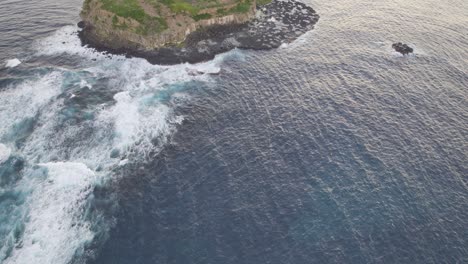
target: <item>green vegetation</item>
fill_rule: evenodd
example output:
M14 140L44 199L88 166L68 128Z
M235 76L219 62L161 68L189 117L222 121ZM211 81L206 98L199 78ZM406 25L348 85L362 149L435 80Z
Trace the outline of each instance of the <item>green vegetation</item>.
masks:
M162 32L168 28L168 24L165 18L170 19L175 19L177 14L182 14L190 17L197 21L209 19L215 16L223 16L236 13L245 13L249 11L253 4L252 0L229 0L228 3L217 0L144 0L144 2L154 8L154 12L148 12L139 0L94 0L101 4L101 8L111 13L107 19L112 21L112 27L116 29L129 30L141 35L148 35ZM84 0L83 13L89 12L93 4L93 0ZM215 14L206 12L207 8L219 8ZM272 0L257 0L261 3L266 3ZM232 4L236 4L233 8L222 8L228 5L232 6ZM166 6L171 12L166 14L168 10L163 6ZM179 23L176 23L179 27L183 26ZM136 25L133 21L139 22Z
M192 18L196 21L207 19L213 18L212 17L212 15L207 13L204 13L200 14L192 16Z
M262 6L268 4L272 2L272 0L257 0L257 6Z
M245 13L249 11L251 6L251 1L249 0L247 0L239 3L233 8L228 11L230 11L234 13Z
M157 0L148 0L144 1L146 2L152 6L153 6L154 9L159 13L160 13L161 9L160 3L159 2L161 1Z
M112 24L113 28L124 30L128 29L128 25L125 22L121 23L120 23L118 18L115 14L112 18Z
M90 4L91 0L85 0L83 6L82 12L86 13L87 12L90 10Z
M222 7L223 5L217 0L198 0L196 6L193 2L189 2L186 0L159 0L163 4L167 6L173 12L178 14L183 13L192 16L193 19L197 21L204 19L208 19L213 16L207 13L198 14L205 8ZM219 8L217 14L221 15L225 15L235 13L245 13L249 11L252 3L251 0L245 0L240 2L234 7L228 10L223 9ZM158 0L146 0L153 2ZM270 0L262 0L265 1L272 1Z
M148 16L144 11L139 4L137 0L100 0L102 4L102 8L111 12L121 17L128 18L132 18L140 23L144 23Z
M199 8L183 0L161 0L161 4L162 3L168 7L169 7L172 12L177 13L183 13L188 14L192 16L197 15L197 14L200 10Z
M245 13L249 11L252 3L251 4L251 0L246 0L239 3L234 7L230 9L225 9L223 8L217 9L217 14L221 16L223 16L236 13ZM263 0L266 1L272 1L270 0Z
M208 8L219 7L224 5L224 4L219 2L219 0L197 0L197 6L201 8L201 9Z
M166 20L160 17L153 17L149 20L147 20L145 24L141 24L136 30L136 33L142 35L147 35L157 33L159 33L168 28L168 26Z
M114 27L124 29L128 27L125 23L121 24L118 23L118 17L129 18L133 19L140 23L140 26L134 31L139 34L144 35L161 32L168 28L166 21L160 17L153 17L148 15L139 4L137 0L100 0L102 4L102 8L117 15L112 18L112 22Z
M171 9L174 13L185 13L193 16L197 14L202 10L207 8L211 8L220 7L226 4L224 4L219 2L219 0L145 0L148 1L159 1Z

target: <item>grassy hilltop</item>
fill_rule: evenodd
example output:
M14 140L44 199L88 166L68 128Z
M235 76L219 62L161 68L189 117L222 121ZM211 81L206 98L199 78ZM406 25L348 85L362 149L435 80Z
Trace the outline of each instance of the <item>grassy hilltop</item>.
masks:
M172 29L183 28L188 24L203 20L235 14L247 13L252 10L252 6L257 4L256 0L85 0L82 12L82 16L96 24L110 23L114 29L130 31L144 36L162 32L170 28ZM257 3L264 4L272 0L259 0Z

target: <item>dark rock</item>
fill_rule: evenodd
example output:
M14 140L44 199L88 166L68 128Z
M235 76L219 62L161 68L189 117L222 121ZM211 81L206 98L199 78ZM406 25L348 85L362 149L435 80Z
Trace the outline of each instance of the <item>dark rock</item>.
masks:
M404 55L406 55L412 53L413 53L413 48L410 47L406 44L404 44L400 42L396 43L395 42L392 46L395 50L396 51Z
M79 21L81 22L78 22L77 26L82 29L85 27L85 22L83 21Z

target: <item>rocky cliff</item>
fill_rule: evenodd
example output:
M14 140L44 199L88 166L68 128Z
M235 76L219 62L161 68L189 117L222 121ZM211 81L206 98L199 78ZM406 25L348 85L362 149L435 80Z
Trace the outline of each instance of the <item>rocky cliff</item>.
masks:
M95 49L109 53L142 58L153 64L163 64L194 63L212 59L216 55L236 48L241 49L266 50L276 48L293 41L305 33L313 29L320 18L314 9L301 2L294 0L86 0L81 15L84 20L78 24L83 30L77 32L83 44Z
M215 25L240 24L244 23L255 17L256 5L256 0L85 0L81 14L83 29L82 33L89 43L116 50L123 49L154 50L170 44L176 45L182 43L190 33L202 28Z

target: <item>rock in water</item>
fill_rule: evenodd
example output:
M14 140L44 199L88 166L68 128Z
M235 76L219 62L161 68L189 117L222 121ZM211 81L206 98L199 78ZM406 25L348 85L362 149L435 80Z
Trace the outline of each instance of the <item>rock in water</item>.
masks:
M396 43L395 42L392 46L395 50L396 51L404 55L406 55L410 53L413 53L413 48L410 47L406 44L404 44L400 42Z
M77 26L81 29L85 28L86 25L84 21L81 21L77 23Z

